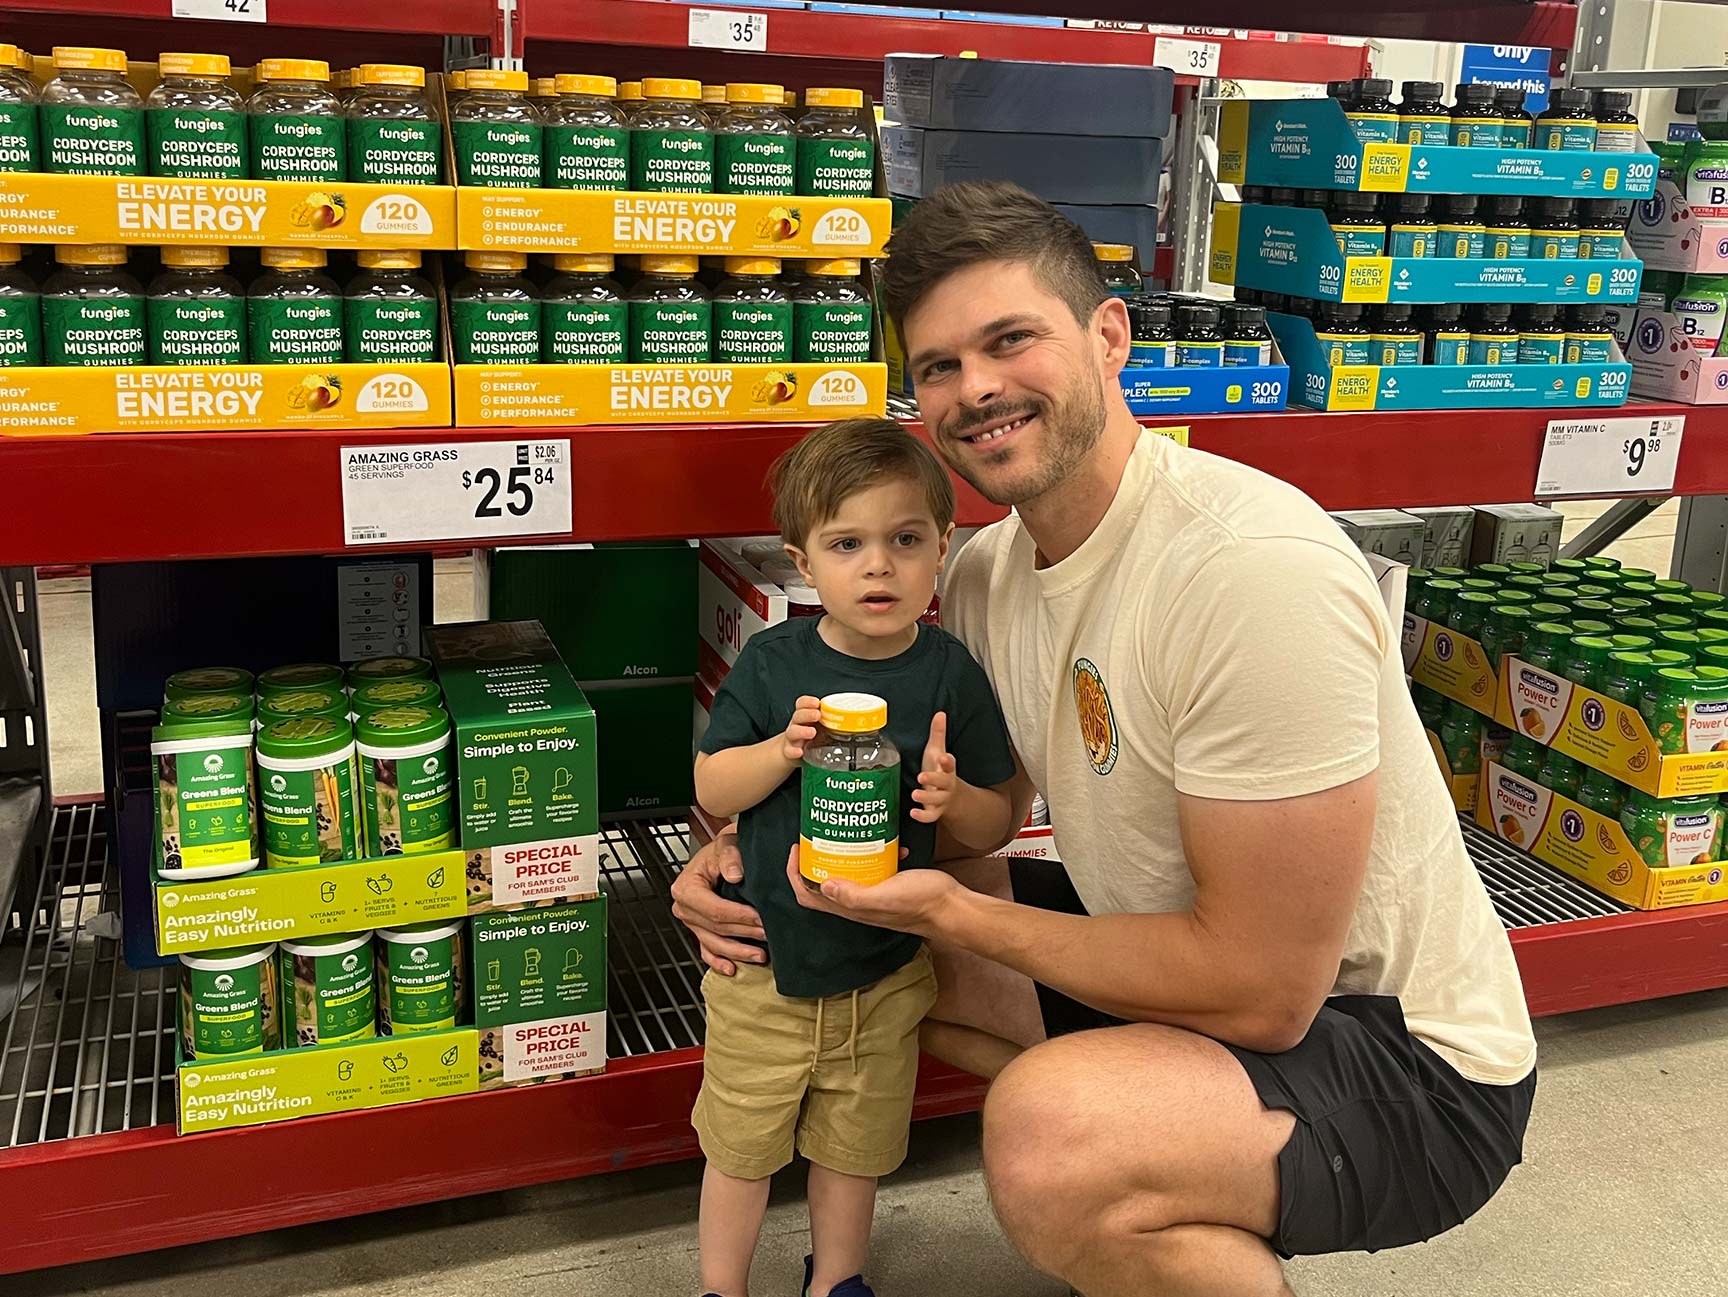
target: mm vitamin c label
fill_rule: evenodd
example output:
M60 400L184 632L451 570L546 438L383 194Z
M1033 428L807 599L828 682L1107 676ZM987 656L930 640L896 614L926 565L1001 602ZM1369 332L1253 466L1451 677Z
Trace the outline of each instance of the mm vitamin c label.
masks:
M626 129L596 126L553 126L545 127L545 188L599 191L620 191L629 188L630 135Z
M89 300L49 297L42 300L45 353L49 366L114 367L146 364L146 316L144 299L136 295Z
M689 130L638 130L631 132L631 189L636 191L708 193L714 190L714 140L708 132Z
M863 771L836 771L805 765L802 776L800 873L817 884L835 878L871 886L898 873L900 767Z
M824 197L870 197L874 191L874 145L865 140L823 140L799 139L796 150L796 190L797 194Z
M188 179L242 179L247 177L246 118L240 113L190 110L150 110L145 114L152 176Z
M542 153L539 129L526 124L478 121L458 121L451 124L458 171L458 183L472 186L514 188L539 188L542 176Z
M438 313L436 300L428 298L398 299L380 299L357 297L347 299L345 314L346 356L349 363L387 364L426 363L436 361Z
M627 304L621 301L595 302L546 302L542 304L543 353L546 363L575 364L620 364L627 361Z
M345 153L345 122L341 118L319 115L257 114L250 117L250 160L252 179L312 183L343 179Z
M258 364L339 364L343 356L342 299L303 297L291 299L252 298L247 302L252 361Z
M147 316L150 364L166 365L224 365L245 363L245 300L236 296L194 300L151 298L147 304Z
M357 119L348 122L349 180L362 183L419 185L437 185L442 181L441 138L439 124L432 121Z
M770 195L791 195L794 191L793 138L786 136L733 133L718 135L715 139L717 188L719 192Z
M93 175L143 175L145 170L144 122L141 108L94 108L82 105L40 105L41 123L45 149L44 170L51 173Z

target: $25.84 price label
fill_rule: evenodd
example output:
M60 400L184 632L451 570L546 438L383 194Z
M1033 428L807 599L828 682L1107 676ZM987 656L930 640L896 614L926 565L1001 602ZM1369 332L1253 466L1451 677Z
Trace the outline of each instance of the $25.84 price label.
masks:
M355 546L565 534L572 530L573 512L568 439L530 439L504 441L366 446L342 448L342 485L345 544Z
M1684 416L1657 417L1621 416L1608 418L1570 418L1549 420L1533 496L1538 499L1584 495L1617 496L1672 493L1685 423Z

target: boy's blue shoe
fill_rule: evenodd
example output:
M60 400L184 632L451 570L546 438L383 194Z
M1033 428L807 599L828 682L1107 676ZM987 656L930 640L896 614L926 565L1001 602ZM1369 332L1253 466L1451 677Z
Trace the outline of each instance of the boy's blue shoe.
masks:
M875 1297L874 1293L860 1274L852 1276L834 1287L830 1293L830 1297ZM802 1297L809 1297L813 1273L813 1256L807 1255L804 1262L804 1279L801 1291Z

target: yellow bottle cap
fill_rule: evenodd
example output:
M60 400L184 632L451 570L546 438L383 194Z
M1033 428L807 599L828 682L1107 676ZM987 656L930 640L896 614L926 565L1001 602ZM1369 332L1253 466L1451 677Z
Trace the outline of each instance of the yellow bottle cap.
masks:
M1135 254L1135 248L1131 245L1123 245L1094 242L1092 246L1097 260L1109 262L1132 262Z
M509 251L490 251L472 250L465 253L465 265L470 269L488 271L498 271L521 272L527 268L527 257L525 253Z
M538 97L552 98L558 94L555 77L542 77L534 79L534 94Z
M726 102L733 103L768 104L779 106L784 103L785 88L777 84L755 83L728 83L725 87Z
M0 243L0 264L13 264L22 260L22 246L17 243Z
M448 89L461 90L466 88L467 71L463 70L455 70L445 74L446 85Z
M562 272L589 273L609 273L614 269L615 260L612 254L587 253L559 253L553 255L552 262L555 269Z
M886 727L888 716L887 702L882 698L868 693L849 692L827 695L820 700L821 725L835 733L862 733L880 730Z
M362 85L381 85L419 88L425 86L426 76L424 68L412 65L368 63L355 69L355 81Z
M330 81L330 70L328 62L321 60L286 58L265 58L258 63L255 75L258 81L276 81L280 80L326 82Z
M529 84L527 73L521 70L486 68L469 69L466 80L466 88L470 91L501 91L522 93L527 91Z
M52 58L55 69L116 71L123 73L129 68L125 51L109 48L68 46L54 46L52 52Z
M193 246L166 246L161 249L161 260L165 265L180 267L220 267L228 265L230 260L228 248L217 245L197 245Z
M778 258L729 256L724 259L724 268L728 273L761 276L780 275L783 263Z
M667 78L645 78L641 84L644 98L652 100L685 101L695 102L701 99L701 82L691 79Z
M815 260L806 263L807 274L829 277L857 277L861 271L861 261L855 258L836 258L838 259Z
M701 96L703 104L717 104L724 105L727 101L725 85L706 84L702 85Z
M327 253L322 248L278 247L265 247L260 250L260 263L273 268L294 269L311 269L327 266Z
M851 88L818 87L805 90L805 104L809 107L832 107L856 109L862 108L864 100L863 91Z
M19 47L10 43L0 43L0 65L11 66L16 66L18 62L20 53Z
M198 53L166 52L158 55L158 68L160 76L228 77L231 73L231 60L227 55Z
M126 264L128 257L127 249L123 245L113 244L93 244L89 245L58 245L55 249L55 261L61 264L74 265L109 266Z
M684 255L675 255L643 254L640 259L640 268L644 274L672 277L685 277L694 276L700 268L699 257Z
M782 107L795 108L797 105L797 92L791 89L787 89L783 92Z
M631 101L640 101L644 98L643 83L639 81L625 81L618 83L617 95L620 100Z
M605 76L581 74L560 74L554 78L557 94L562 95L586 95L612 98L618 94L618 84L615 78Z
M357 252L356 259L358 266L367 269L418 269L422 263L422 254L417 250L393 250L365 249Z
M16 68L27 74L34 74L34 57L24 50L15 48L16 52L13 62Z

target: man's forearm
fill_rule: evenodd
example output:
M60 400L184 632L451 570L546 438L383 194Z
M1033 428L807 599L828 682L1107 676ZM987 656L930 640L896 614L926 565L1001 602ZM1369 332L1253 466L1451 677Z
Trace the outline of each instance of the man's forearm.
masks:
M994 960L1097 1009L1128 1020L1160 1023L1192 1030L1242 1047L1271 1052L1291 1047L1304 1034L1318 1005L1309 1005L1212 936L1190 912L1088 916L1060 914L960 889L932 919L922 935Z

